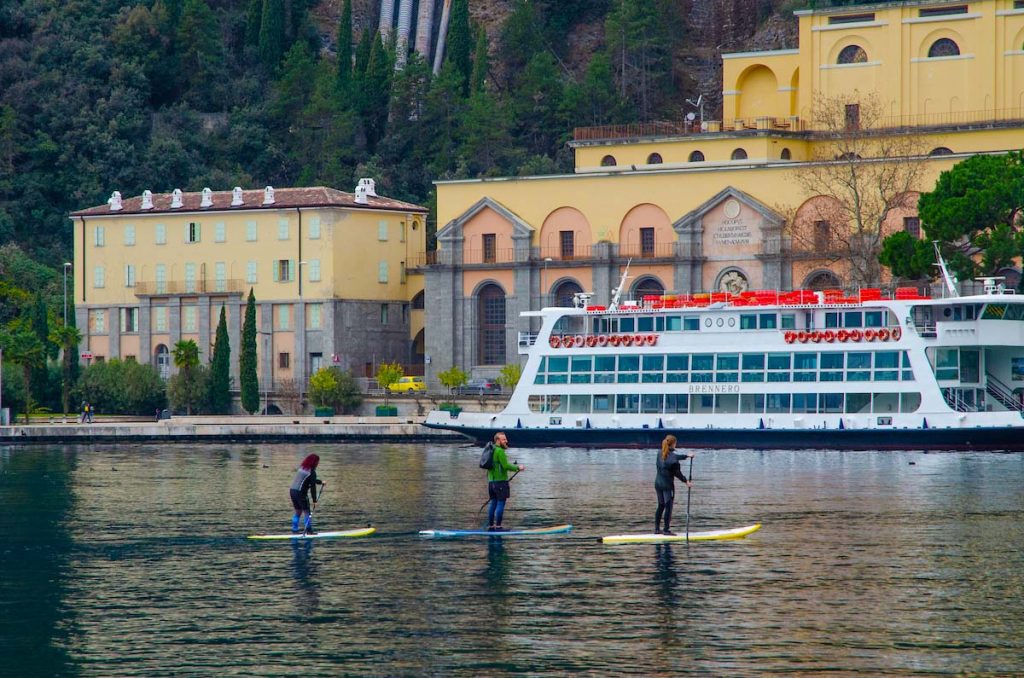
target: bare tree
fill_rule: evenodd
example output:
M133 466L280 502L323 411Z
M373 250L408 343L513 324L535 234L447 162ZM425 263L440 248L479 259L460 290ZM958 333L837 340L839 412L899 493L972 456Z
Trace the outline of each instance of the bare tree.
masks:
M292 378L285 378L279 380L277 384L277 390L278 400L288 414L296 415L301 413L301 395L298 388L296 380Z
M816 98L813 111L812 156L796 170L795 179L805 199L802 205L783 207L781 211L787 218L787 231L793 244L794 255L833 264L840 263L850 286L872 286L881 283L882 269L879 259L883 239L894 229L899 217L916 215L916 195L924 170L925 149L923 138L912 130L894 125L884 114L884 104L877 94L862 95L855 90L851 95Z

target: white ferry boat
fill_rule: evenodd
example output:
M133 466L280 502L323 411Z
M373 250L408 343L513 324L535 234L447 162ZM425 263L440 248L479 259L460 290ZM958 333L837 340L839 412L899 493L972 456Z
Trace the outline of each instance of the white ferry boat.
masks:
M867 288L850 297L839 291L766 291L657 296L618 305L618 289L610 307L589 305L589 294L577 295L575 308L545 308L522 316L541 319L539 331L520 333L520 353L529 356L521 379L504 411L497 413L432 411L424 425L459 432L478 441L490 440L495 431L504 430L516 446L653 447L669 432L679 437L681 447L780 449L814 448L1024 450L1024 298L986 278L983 295L959 296L947 273L948 298L929 298L914 288L897 288L892 295Z

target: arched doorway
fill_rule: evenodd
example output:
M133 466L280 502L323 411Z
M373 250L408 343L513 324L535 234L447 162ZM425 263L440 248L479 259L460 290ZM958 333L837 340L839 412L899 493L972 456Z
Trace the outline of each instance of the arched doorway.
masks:
M478 293L478 360L481 365L504 365L506 358L506 301L505 294L501 287L493 283L488 283L482 287Z
M632 291L632 298L640 302L644 296L651 295L660 295L664 294L664 286L655 278L650 276L646 276L639 279L634 285Z
M829 289L837 289L841 288L841 283L838 277L830 271L826 270L822 270L814 272L807 276L803 285L803 288L817 291Z
M554 301L554 305L560 307L572 307L575 294L583 292L582 288L578 283L573 280L566 280L556 285L552 294Z
M169 379L170 373L171 358L168 347L163 344L159 344L156 348L154 354L154 364L161 378L165 380Z
M410 361L413 365L422 366L425 361L425 330L421 329L416 335L412 343L412 347Z

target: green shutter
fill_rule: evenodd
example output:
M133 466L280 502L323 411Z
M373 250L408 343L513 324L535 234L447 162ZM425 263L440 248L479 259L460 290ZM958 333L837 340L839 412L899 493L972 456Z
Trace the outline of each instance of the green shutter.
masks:
M294 282L296 278L296 270L297 266L295 260L288 260L288 282Z

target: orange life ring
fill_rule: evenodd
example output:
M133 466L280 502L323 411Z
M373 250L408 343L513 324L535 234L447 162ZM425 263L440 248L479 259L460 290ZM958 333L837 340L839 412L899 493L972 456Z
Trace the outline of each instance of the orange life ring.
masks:
M562 345L563 348L572 348L574 343L573 337L570 335L566 335L561 337Z
M605 347L608 343L608 339L607 335L600 335L596 338L598 347Z
M612 335L609 339L610 343L614 346L619 346L621 342L621 337L618 335Z
M654 334L650 334L652 335L649 335L647 341L648 345L652 346L657 345L658 339L658 335Z
M597 340L595 336L591 335L590 335L586 337L586 344L588 347L592 347L596 346Z
M860 329L855 329L850 332L850 337L851 341L860 342L863 336Z
M842 329L838 331L837 336L838 341L842 342L846 342L850 339L850 334L846 329Z
M628 334L622 336L622 346L631 346L633 343L633 336Z
M784 335L785 343L792 344L796 340L797 336L796 332L792 331L787 331Z
M868 328L864 333L864 337L866 341L874 341L877 335L874 329Z
M559 348L561 344L560 336L555 335L551 335L549 339L549 343L552 348Z
M805 331L800 331L797 336L797 339L802 343L806 343L811 336Z
M586 343L586 338L582 335L576 335L574 341L575 347L579 348L583 347Z
M814 330L811 334L811 341L815 343L820 343L823 338L823 333Z
M902 332L900 327L896 327L892 329L891 335L893 340L896 341L900 340Z
M823 333L823 337L826 342L831 343L835 341L836 337L836 333L831 330L827 330Z
M880 341L888 341L890 336L890 331L886 328L882 328L878 330L877 336Z

